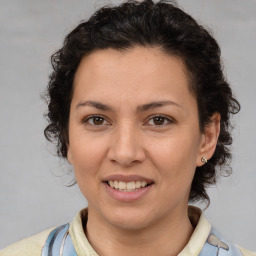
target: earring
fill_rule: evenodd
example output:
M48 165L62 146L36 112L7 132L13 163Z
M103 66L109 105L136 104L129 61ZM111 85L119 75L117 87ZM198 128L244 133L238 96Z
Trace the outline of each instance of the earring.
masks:
M202 157L201 160L205 165L207 162L207 158L206 157Z

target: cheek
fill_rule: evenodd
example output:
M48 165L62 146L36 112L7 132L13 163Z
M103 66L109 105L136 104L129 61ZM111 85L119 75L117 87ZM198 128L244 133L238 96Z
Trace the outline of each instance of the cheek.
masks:
M151 155L152 160L163 178L172 179L175 183L179 180L183 181L187 180L192 180L196 166L198 148L199 144L198 143L197 136L193 136L188 132L188 136L184 136L184 132L182 136L171 136L162 141L157 143L153 143L151 149Z
M191 188L191 184L194 176L196 166L195 164L196 158L193 154L191 155L188 144L182 144L178 144L174 146L171 146L170 143L166 143L166 145L161 147L156 147L154 150L155 152L153 160L156 167L158 171L159 179L158 178L160 191L163 201L172 203L172 205L178 204L181 202L187 202Z
M77 183L82 193L89 203L91 198L94 198L95 192L101 182L99 176L98 176L103 154L102 149L95 140L93 144L91 140L81 139L70 145L70 150L71 148L73 162L72 163Z
M81 182L86 182L90 177L94 177L95 179L95 174L96 174L100 164L102 163L105 150L103 146L103 142L98 139L94 139L89 137L89 136L84 138L80 136L79 140L72 140L73 142L70 146L70 151L72 155L72 163L78 183ZM85 179L80 180L83 178L86 177L86 181Z

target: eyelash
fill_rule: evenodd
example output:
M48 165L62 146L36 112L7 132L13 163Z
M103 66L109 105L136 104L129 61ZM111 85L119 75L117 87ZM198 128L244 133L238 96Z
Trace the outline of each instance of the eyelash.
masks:
M150 117L147 122L149 122L149 120L153 120L155 118L159 118L164 119L164 122L168 121L167 122L167 123L161 125L157 125L153 124L151 125L157 127L162 127L167 125L170 124L174 123L174 120L169 117L168 117L164 115L156 114L157 115L150 116Z
M153 124L150 124L150 126L154 126L160 128L166 126L166 125L174 123L175 121L169 117L160 114L156 114L156 115L151 116L147 119L149 120L145 123L147 123L155 118L160 118L164 119L164 123L166 124L157 125ZM100 127L104 126L104 124L97 125L90 123L89 124L89 120L95 120L97 118L103 119L103 122L107 120L106 119L104 116L96 115L92 115L82 120L82 123L86 124L91 126ZM109 125L108 123L107 125Z
M104 119L102 120L106 121L106 118L102 116L98 115L93 115L89 116L81 121L83 122L81 123L88 124L91 126L102 126L104 125L99 125L91 124L90 125L89 120L92 120L96 118Z

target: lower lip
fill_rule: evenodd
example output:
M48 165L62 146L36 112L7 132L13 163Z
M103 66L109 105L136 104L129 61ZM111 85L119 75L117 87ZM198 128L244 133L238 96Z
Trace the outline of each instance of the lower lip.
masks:
M139 190L133 191L120 191L115 189L111 187L106 183L103 183L110 195L117 200L126 202L138 200L139 199L148 193L151 188L152 188L153 184L150 185L146 187L138 189Z

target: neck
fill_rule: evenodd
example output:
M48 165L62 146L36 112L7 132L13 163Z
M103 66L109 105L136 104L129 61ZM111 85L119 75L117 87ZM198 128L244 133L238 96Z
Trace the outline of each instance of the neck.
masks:
M193 228L188 217L187 211L182 211L181 214L176 214L174 216L169 216L154 224L149 226L149 227L138 230L126 230L118 228L108 223L103 223L94 218L95 214L91 214L89 209L88 216L88 220L86 230L86 235L92 246L99 255L106 256L110 255L113 256L121 255L125 256L131 255L138 256L145 255L149 256L153 255L170 256L177 256L182 250L188 242L193 232Z

